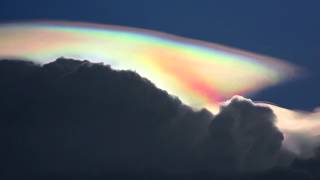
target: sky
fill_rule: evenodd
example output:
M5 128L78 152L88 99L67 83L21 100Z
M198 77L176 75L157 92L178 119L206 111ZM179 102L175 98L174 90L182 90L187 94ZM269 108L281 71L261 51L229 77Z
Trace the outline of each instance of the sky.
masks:
M131 167L139 167L139 157L145 157L141 167L148 166L150 158L141 153L154 142L168 141L169 145L159 142L158 161L155 165L166 166L172 162L162 159L168 155L160 148L177 148L178 151L167 151L174 161L180 163L177 167L186 165L179 158L188 160L190 164L198 166L198 151L202 155L199 162L209 162L212 167L217 168L212 158L222 162L232 162L235 171L261 170L268 169L283 161L292 163L291 151L286 151L283 147L307 151L318 147L319 123L312 120L319 118L319 110L309 114L287 111L286 109L266 107L257 101L269 102L286 108L310 111L320 106L320 60L320 40L319 1L311 0L306 2L291 0L246 1L186 0L67 0L44 1L40 0L0 0L0 23L17 22L35 20L50 20L83 22L126 26L148 29L219 44L281 59L302 69L294 79L249 95L252 100L236 96L222 105L220 113L212 115L205 110L197 112L155 87L132 72L113 71L107 66L85 62L61 59L42 67L22 62L2 61L0 65L0 72L4 88L0 88L0 94L4 100L0 105L6 120L13 120L18 123L0 122L6 130L13 128L13 131L0 131L6 138L0 139L11 144L13 148L22 150L17 152L19 156L31 158L35 169L47 170L64 163L65 158L58 159L52 158L51 153L60 153L52 150L56 141L64 142L64 137L78 139L69 142L71 147L76 147L80 144L82 148L77 148L70 152L70 162L83 157L82 150L88 147L89 154L85 158L91 159L93 164L99 163L101 159L110 162L105 157L105 140L101 136L110 138L110 144L115 143L116 161L125 157L133 157ZM28 165L20 162L29 159L17 158L15 152L9 154L5 163L0 164L0 173L6 162L11 163L7 168L15 173L15 168L28 169ZM116 134L120 132L119 138L125 138L124 148L115 141L109 131L98 127L107 127ZM286 116L278 119L299 119L299 121L282 121L277 124L270 108ZM27 120L35 123L36 131L29 132L27 128L34 128L32 123L28 124L22 132L19 128ZM74 168L81 171L91 165L84 161ZM39 150L38 145L44 148L36 159L32 155L33 148ZM188 152L180 156L179 146L190 148L192 157ZM56 138L56 130L63 126L62 139ZM199 138L202 142L196 152L192 150L194 142L199 142ZM313 123L316 136L312 134L313 126L304 126L303 121ZM163 126L153 126L150 119L160 123L165 119ZM180 122L170 131L172 119ZM95 160L91 155L98 150L101 154ZM70 165L66 164L60 170L68 172ZM39 161L46 161L47 166L38 167ZM52 98L51 103L43 103L46 98ZM299 129L283 129L281 125ZM222 154L211 152L220 148ZM64 150L65 143L56 147ZM78 132L72 135L74 128L79 128ZM21 136L24 143L17 144ZM75 124L74 119L78 119L81 124ZM172 133L168 139L167 129ZM229 164L225 164L225 168L229 170ZM316 163L309 167L319 167ZM51 166L50 161L58 162ZM10 156L18 161L11 161ZM283 141L286 146L280 146ZM310 154L309 151L300 154ZM110 122L103 120L110 118ZM125 128L118 131L118 127ZM114 97L115 92L120 94ZM45 138L54 138L49 141ZM147 133L154 135L149 137ZM134 147L138 148L130 151Z
M319 59L320 39L320 22L318 18L320 14L318 10L320 2L315 0L311 0L306 3L301 1L290 0L248 1L221 1L203 0L197 1L185 0L181 1L163 0L159 1L151 0L137 0L133 1L117 0L96 0L86 1L82 0L72 1L58 0L54 1L32 0L27 1L11 0L2 0L0 8L0 23L17 21L36 20L65 20L120 25L150 29L221 44L246 50L286 60L305 69L300 78L276 87L272 87L252 96L255 100L271 102L288 108L310 110L319 105L320 93L320 74L318 70L320 63Z

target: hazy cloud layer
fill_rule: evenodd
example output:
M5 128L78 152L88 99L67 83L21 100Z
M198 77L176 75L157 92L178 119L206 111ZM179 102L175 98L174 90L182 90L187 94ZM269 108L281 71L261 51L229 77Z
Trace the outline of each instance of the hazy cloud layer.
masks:
M276 115L277 119L276 126L284 133L284 138L283 147L290 151L293 154L299 158L305 159L310 158L314 156L320 144L320 113L319 109L315 109L314 112L308 112L296 111L283 108L271 104L265 103L256 103L260 105L271 108Z

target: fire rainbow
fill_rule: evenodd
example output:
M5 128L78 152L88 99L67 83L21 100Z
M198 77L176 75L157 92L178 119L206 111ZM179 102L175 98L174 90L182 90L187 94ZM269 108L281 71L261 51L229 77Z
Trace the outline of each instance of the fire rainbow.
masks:
M101 25L85 23L57 22L38 22L10 23L0 25L0 58L17 58L28 59L42 64L52 61L61 56L80 59L88 59L95 62L103 62L111 65L114 69L125 70L132 70L151 81L158 87L179 98L185 103L197 108L205 107L212 110L217 108L218 103L236 94L247 95L262 89L279 83L293 76L296 72L296 68L292 65L276 59L227 47L212 43L190 39L164 33L143 29L106 25Z

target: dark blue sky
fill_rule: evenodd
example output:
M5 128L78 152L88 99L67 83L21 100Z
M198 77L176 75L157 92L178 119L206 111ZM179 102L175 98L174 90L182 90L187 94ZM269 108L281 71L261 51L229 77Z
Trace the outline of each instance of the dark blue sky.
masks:
M223 0L219 1L213 0L90 0L86 1L82 0L0 0L0 22L41 19L58 20L69 20L123 25L153 29L184 36L218 43L276 57L284 59L303 67L308 71L306 75L294 81L268 89L255 95L254 99L269 101L285 107L303 109L311 109L316 106L320 106L320 34L320 0L268 0L264 1L250 0L246 1L232 0Z

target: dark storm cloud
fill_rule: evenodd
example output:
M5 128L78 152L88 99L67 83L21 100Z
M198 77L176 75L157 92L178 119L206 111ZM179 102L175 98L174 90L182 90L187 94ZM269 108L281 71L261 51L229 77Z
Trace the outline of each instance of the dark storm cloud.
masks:
M189 168L193 162L192 153L197 144L207 133L207 127L213 116L206 110L196 112L184 105L177 99L170 96L164 91L159 90L147 80L130 71L114 71L108 66L86 62L60 59L55 62L46 65L42 67L31 63L14 61L2 61L0 65L1 99L0 104L2 136L7 148L3 150L5 161L1 161L2 169L8 173L12 173L17 170L25 172L63 173L70 172L99 171L124 169L135 170L156 169L172 171Z
M28 62L18 61L0 61L0 97L1 133L0 139L2 145L0 159L1 174L9 175L40 174L101 174L111 172L198 172L200 171L237 173L242 172L257 172L283 165L288 155L281 150L282 134L274 125L275 117L271 110L265 107L259 107L244 99L234 98L222 108L220 113L214 116L206 110L196 111L183 104L177 99L158 89L149 81L130 71L114 71L110 67L85 61L62 59L42 66Z
M210 125L211 140L213 144L210 144L216 153L211 156L220 161L230 161L234 162L225 167L220 166L221 168L225 168L226 172L230 168L237 172L258 171L266 170L276 166L277 165L281 165L288 164L289 156L281 149L283 138L283 134L279 131L275 125L276 117L270 108L256 105L250 100L237 96L236 96L221 106L220 112L214 118ZM216 150L220 148L220 152ZM225 141L221 141L222 138Z

